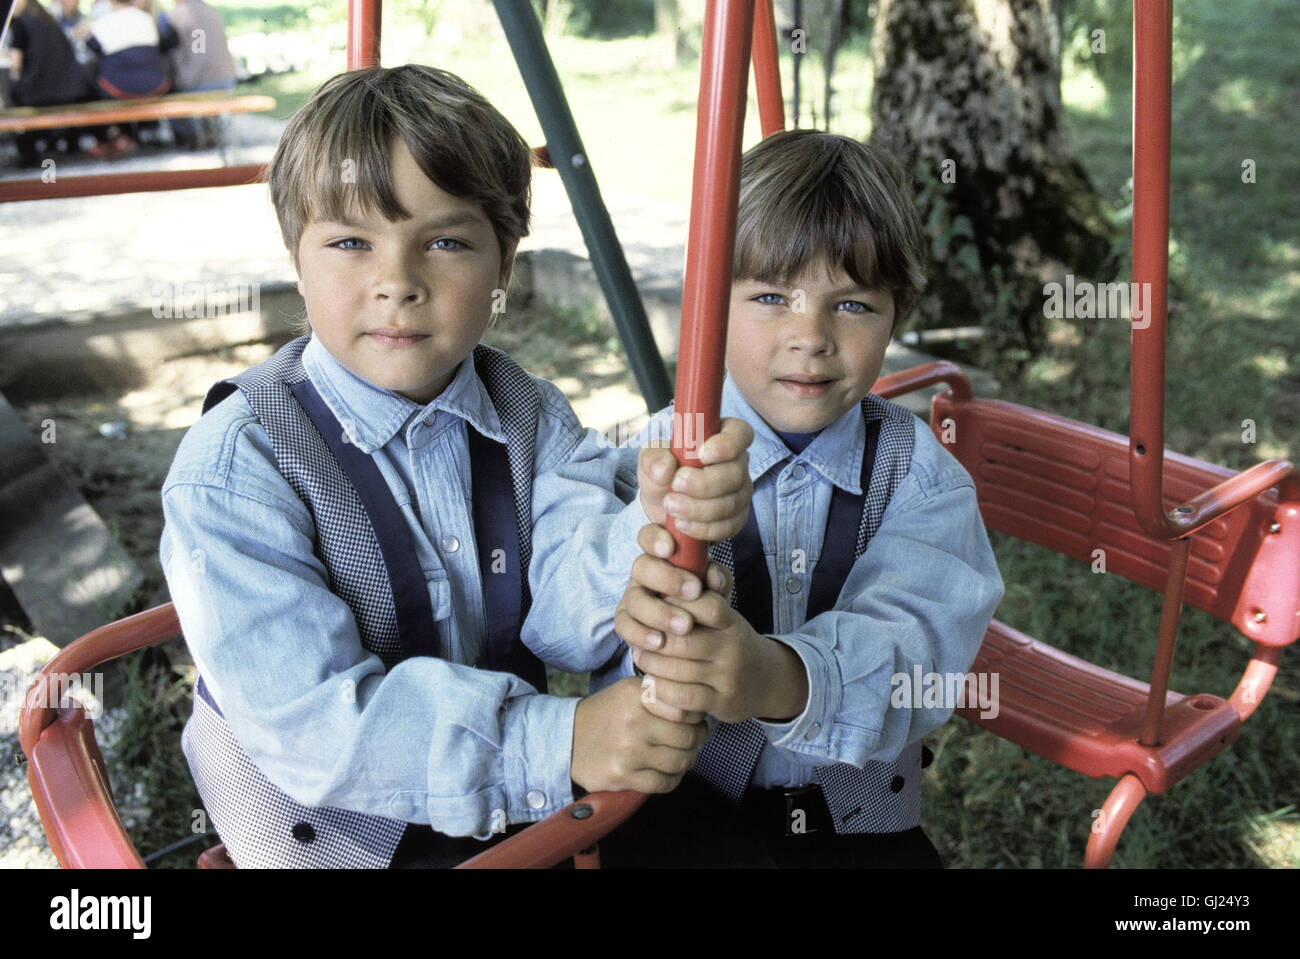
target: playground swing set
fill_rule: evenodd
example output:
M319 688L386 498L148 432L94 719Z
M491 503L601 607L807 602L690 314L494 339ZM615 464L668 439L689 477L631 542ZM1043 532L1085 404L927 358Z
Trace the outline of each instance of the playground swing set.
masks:
M1237 473L1164 450L1164 403L1169 196L1172 0L1134 0L1133 280L1151 289L1149 324L1132 332L1130 437L1005 401L976 398L963 372L943 360L882 377L872 390L886 399L941 382L949 388L932 400L931 428L972 475L986 526L1087 562L1104 548L1109 572L1164 592L1150 682L1115 674L993 620L972 670L1000 677L999 711L990 719L971 706L957 714L1039 755L1090 777L1118 779L1090 832L1083 865L1105 868L1134 810L1148 794L1161 794L1230 745L1269 690L1283 647L1300 637L1300 469L1276 459ZM676 388L676 409L703 417L706 436L718 428L742 135L751 46L763 137L784 125L772 0L710 0L705 15L695 161ZM169 603L93 630L70 644L45 666L28 692L19 727L30 784L53 852L64 867L144 868L117 814L91 720L79 704L50 702L54 676L85 673L107 661L180 634L176 610ZM648 408L667 403L666 376L529 0L493 0L548 139L537 153L560 171ZM471 868L544 868L573 856L577 867L598 867L597 841L635 813L646 797L623 792L589 794L462 864ZM1250 661L1231 696L1178 694L1168 688L1180 612L1184 601L1231 625L1255 645ZM70 178L49 185L15 180L0 187L0 201L256 182L265 170L253 166ZM380 0L349 0L349 70L378 63ZM673 530L679 547L673 562L703 574L706 547ZM200 868L234 868L222 845L200 855ZM690 451L674 446L679 462L693 463Z

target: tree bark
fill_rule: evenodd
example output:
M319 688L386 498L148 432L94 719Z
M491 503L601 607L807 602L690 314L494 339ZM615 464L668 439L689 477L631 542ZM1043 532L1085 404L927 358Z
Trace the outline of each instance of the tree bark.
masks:
M879 0L873 40L872 142L892 152L914 176L919 211L931 244L931 278L911 324L922 328L979 324L989 329L987 362L1001 369L1016 369L1043 348L1045 332L1043 286L1070 271L1080 277L1108 279L1114 274L1109 215L1081 165L1068 151L1060 92L1060 36L1050 0Z

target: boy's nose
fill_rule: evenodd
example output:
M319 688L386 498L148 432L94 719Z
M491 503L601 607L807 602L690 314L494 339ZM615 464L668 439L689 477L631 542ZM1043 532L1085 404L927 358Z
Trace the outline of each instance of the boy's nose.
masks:
M787 335L787 345L792 349L817 354L833 351L834 345L830 318L825 311L811 308L803 313L790 313L791 321Z
M382 259L380 263L374 286L375 295L377 299L405 305L417 305L424 302L428 296L428 288L418 267L408 256L395 253Z

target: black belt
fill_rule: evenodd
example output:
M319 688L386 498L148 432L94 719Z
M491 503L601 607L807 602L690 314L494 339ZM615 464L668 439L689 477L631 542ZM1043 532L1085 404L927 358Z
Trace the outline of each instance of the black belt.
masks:
M766 839L834 834L833 820L820 785L812 784L797 787L749 788L745 793L738 808L738 817L743 826L754 836Z

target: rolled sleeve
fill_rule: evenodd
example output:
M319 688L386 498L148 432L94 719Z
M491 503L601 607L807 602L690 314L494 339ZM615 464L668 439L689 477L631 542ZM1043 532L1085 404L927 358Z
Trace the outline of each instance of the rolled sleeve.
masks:
M757 721L771 745L779 748L794 742L808 742L816 744L820 739L828 738L829 729L824 722L824 717L835 715L839 709L842 690L837 662L834 657L819 644L795 633L770 637L791 648L800 659L808 679L808 697L804 710L792 719L780 722Z
M572 801L571 755L574 721L578 699L543 696L533 696L512 700L506 703L504 757L509 805L509 822L522 822L542 819ZM564 744L562 764L554 759L562 751L555 748L556 744Z
M778 637L799 653L809 673L809 707L793 723L769 727L769 742L795 762L856 764L896 758L902 749L942 724L952 713L951 703L923 706L919 695L909 698L917 705L894 706L892 693L899 675L911 680L918 666L922 673L964 674L973 662L1002 592L1002 583L977 508L973 486L964 473L934 489L922 476L910 474L896 493L875 536L851 570L834 609L808 620L796 633Z

